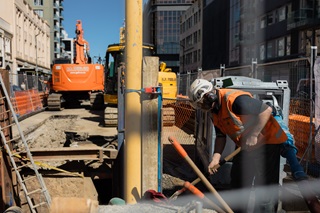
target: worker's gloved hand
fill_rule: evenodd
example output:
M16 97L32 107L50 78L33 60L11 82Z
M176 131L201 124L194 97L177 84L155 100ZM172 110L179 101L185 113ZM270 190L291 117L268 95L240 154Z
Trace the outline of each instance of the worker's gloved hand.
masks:
M209 165L208 168L208 170L209 174L213 174L217 172L217 169L214 168L217 164L218 166L220 161L221 155L217 153L216 152L213 156L212 160Z

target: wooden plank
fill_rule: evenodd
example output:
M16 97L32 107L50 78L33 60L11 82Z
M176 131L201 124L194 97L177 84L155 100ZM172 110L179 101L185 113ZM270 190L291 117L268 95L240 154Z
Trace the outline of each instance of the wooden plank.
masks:
M49 161L72 160L95 160L102 161L102 159L113 160L117 159L118 150L114 149L96 147L76 147L78 148L70 147L63 147L59 148L39 149L29 149L32 154L33 159L37 161ZM19 154L23 157L26 157L26 153Z
M158 126L158 120L157 116L158 110L158 96L153 94L146 94L142 93L141 98L142 96L142 193L150 189L158 190L158 165L163 165L159 162L158 145ZM154 87L158 86L159 59L158 57L143 57L142 86L143 88L150 87Z

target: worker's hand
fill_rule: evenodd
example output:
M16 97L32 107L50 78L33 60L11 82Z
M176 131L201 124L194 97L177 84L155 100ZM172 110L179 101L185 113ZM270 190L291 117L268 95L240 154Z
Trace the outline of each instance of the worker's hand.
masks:
M246 138L245 144L250 147L253 146L255 146L256 145L258 140L257 136L250 136Z
M244 139L242 145L243 143L243 147L241 147L245 150L249 151L255 148L257 144L258 140L258 137L253 135L249 135L248 137L242 138Z
M220 161L221 155L217 153L215 153L212 158L212 160L209 165L208 168L208 170L209 174L213 174L217 172L219 170L215 169L215 165L216 166L218 165Z

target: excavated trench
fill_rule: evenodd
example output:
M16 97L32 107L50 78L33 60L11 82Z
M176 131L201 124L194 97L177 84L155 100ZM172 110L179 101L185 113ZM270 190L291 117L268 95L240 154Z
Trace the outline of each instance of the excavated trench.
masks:
M42 175L47 188L52 198L55 197L66 197L89 198L94 200L98 200L100 205L106 205L113 195L112 176L112 162L103 162L88 160L55 160L41 161L40 166L36 160L34 162L39 166L38 170ZM111 137L96 135L98 134L91 135L87 132L83 131L82 125L88 126L87 124L82 124L84 120L88 120L90 116L82 116L76 115L53 115L46 119L41 124L35 125L34 129L30 128L24 135L27 143L30 150L37 149L47 150L65 147L79 147L106 146L110 145L111 147L117 149L111 141ZM30 181L25 186L31 191L37 188L37 183ZM32 174L29 167L21 171L22 175L27 176ZM16 145L17 151L23 151L24 147L21 140ZM24 201L24 196L21 192L21 202L22 208L29 208L23 205ZM91 131L89 127L85 130Z
M105 162L82 160L71 161L67 160L55 161L50 161L43 162L39 170L43 177L51 197L69 197L88 198L99 201L99 205L106 205L112 197L116 197L119 192L119 187L113 177L113 170L114 162ZM33 130L28 130L25 136L26 140L31 151L34 149L51 149L64 147L81 146L104 146L108 145L112 148L117 148L115 143L114 136L98 135L96 129L90 129L99 124L99 113L95 113L93 117L85 109L85 113L67 113L63 115L51 115ZM176 152L171 145L165 144L163 151L163 177L162 181L164 194L169 197L178 189L182 186L185 180L191 181L196 178L190 168ZM190 144L186 149L192 157L194 149ZM17 145L17 150L24 149L20 141ZM31 189L37 186L31 182L28 186ZM95 125L87 124L88 120L95 122ZM26 169L22 174L29 175Z

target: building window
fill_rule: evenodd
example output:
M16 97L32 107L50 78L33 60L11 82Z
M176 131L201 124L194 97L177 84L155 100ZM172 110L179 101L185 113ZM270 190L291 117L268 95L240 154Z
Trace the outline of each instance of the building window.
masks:
M267 44L267 59L273 58L274 56L274 41L269 41Z
M260 28L262 29L266 27L266 18L267 20L266 16L263 16L260 20Z
M280 57L284 56L285 54L285 49L284 47L285 43L285 39L283 38L281 38L277 40L277 56Z
M278 9L278 21L280 22L285 20L287 18L285 16L286 12L286 8L284 7L282 7Z
M34 5L37 6L43 6L43 0L34 0Z
M197 61L197 51L194 51L193 54L193 63L196 63Z
M11 55L11 40L7 38L4 39L6 40L2 42L5 42L5 53L10 53Z
M43 17L43 10L42 10L37 9L33 11L41 17Z
M291 38L292 37L288 36L286 38L286 55L290 55L291 53Z
M267 25L271 25L275 23L274 17L274 13L272 12L270 13L268 13L267 18Z
M260 51L260 60L265 60L265 44L260 45L260 49L259 47Z

